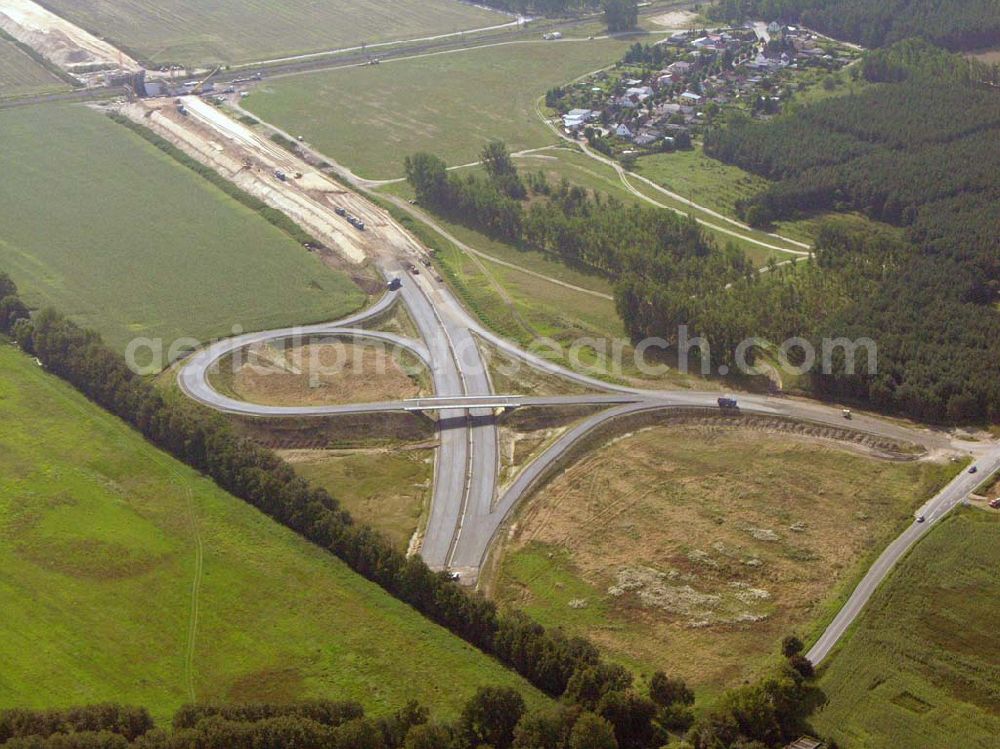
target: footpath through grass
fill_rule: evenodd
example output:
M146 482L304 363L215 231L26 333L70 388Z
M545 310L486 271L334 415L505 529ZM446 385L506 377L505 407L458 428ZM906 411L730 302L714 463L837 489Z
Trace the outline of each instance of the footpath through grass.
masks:
M318 697L358 699L377 715L414 697L448 717L482 684L504 684L519 687L531 704L543 698L520 678L349 570L345 565L149 445L123 423L103 411L9 345L0 346L0 621L0 706L46 707L112 701L148 706L161 721L187 701L279 701Z
M111 345L122 350L133 337L163 338L168 344L181 336L199 340L230 335L235 324L250 330L335 319L362 305L364 294L343 274L328 268L280 229L130 131L93 110L78 106L41 106L0 112L4 146L0 151L0 267L11 274L29 305L54 305L81 324L99 330Z
M873 749L890 746L924 749L959 746L980 749L995 749L1000 733L1000 640L997 636L997 623L1000 619L1000 515L978 509L960 509L924 538L877 593L840 650L833 655L819 682L830 701L813 719L819 730L850 749Z

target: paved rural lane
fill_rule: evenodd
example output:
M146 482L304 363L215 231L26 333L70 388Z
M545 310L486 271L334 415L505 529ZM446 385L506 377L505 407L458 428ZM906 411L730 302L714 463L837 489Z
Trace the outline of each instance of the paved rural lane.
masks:
M907 552L944 517L970 494L984 478L1000 468L1000 449L994 448L972 464L978 469L974 475L966 470L919 510L917 516L924 516L924 523L915 521L887 547L870 569L831 623L806 655L816 666L825 659L859 615L881 584Z

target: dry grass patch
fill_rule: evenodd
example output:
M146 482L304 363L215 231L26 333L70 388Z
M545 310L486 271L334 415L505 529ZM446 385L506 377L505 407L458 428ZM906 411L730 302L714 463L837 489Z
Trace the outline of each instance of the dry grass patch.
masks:
M525 507L510 534L496 585L500 601L521 605L545 622L588 633L615 657L647 671L664 667L711 691L753 677L775 651L778 639L792 631L807 635L854 582L866 563L909 519L912 510L946 480L949 468L937 464L883 461L803 437L707 426L654 427L616 439L575 463L544 487Z
M327 489L358 521L375 526L387 535L397 547L405 550L417 530L430 503L433 466L433 450L426 445L391 449L345 450L288 450L279 452L306 479Z
M268 345L252 347L240 357L230 356L222 360L218 372L211 376L212 383L220 392L245 401L267 405L313 405L389 401L417 397L429 393L429 381L424 367L410 354L364 343L337 341L305 344L284 349Z
M594 392L594 389L559 375L545 372L521 360L511 356L490 344L480 341L480 350L488 366L490 378L497 392L517 395L548 396L568 395Z

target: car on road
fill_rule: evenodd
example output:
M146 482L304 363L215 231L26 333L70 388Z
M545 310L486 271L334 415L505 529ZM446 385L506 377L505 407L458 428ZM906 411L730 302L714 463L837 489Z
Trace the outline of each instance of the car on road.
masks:
M452 581L457 582L462 578L459 572L449 571L447 575L448 580Z
M918 515L916 518L916 522L919 523L924 523L926 519L924 515Z
M402 282L400 278L393 278L388 282L387 286L390 291L395 291L400 289L402 285Z
M978 472L978 470L977 466L973 465L968 469L968 473L970 474L974 474Z
M845 419L851 420L852 418L852 411L849 409L842 409L842 414Z

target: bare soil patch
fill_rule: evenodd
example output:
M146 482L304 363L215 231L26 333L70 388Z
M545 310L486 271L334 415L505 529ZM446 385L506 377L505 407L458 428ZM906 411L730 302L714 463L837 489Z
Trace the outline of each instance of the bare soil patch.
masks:
M669 30L680 30L693 28L695 23L699 18L698 14L688 11L672 11L651 18L650 21L655 24Z
M984 50L972 53L969 55L989 64L1000 64L1000 49L993 49L989 50Z
M378 346L338 341L330 343L311 343L282 350L268 346L251 347L242 361L230 356L221 363L219 372L211 377L213 382L221 391L243 400L266 405L317 405L343 403L361 403L399 400L421 396L427 391L421 382L425 369L414 357Z
M18 40L33 47L43 56L68 72L91 69L98 66L136 71L141 68L137 62L114 47L44 8L31 0L5 0L0 11L0 28Z
M878 460L797 434L774 435L718 426L657 427L619 437L574 463L530 500L515 522L502 555L496 590L499 600L524 606L545 622L588 633L618 658L647 671L662 666L708 688L728 686L753 676L772 655L781 637L794 631L805 636L855 580L868 558L884 546L917 506L947 478L947 465Z

